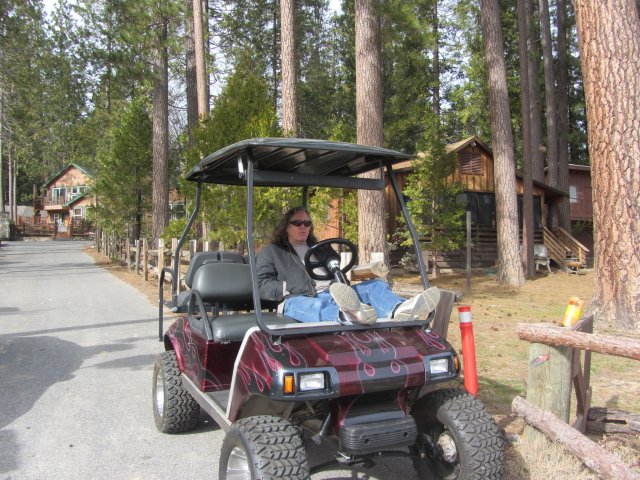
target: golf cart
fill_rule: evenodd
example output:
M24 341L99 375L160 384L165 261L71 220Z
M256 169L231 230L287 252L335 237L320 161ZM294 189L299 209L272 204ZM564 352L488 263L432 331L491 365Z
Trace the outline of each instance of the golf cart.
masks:
M432 385L458 378L460 367L458 356L448 341L430 328L430 320L380 321L368 326L341 321L302 323L275 312L273 306L259 297L252 223L255 187L301 186L305 196L308 187L383 190L386 180L354 177L367 171L385 169L412 236L424 289L428 282L415 231L409 217L391 165L412 158L407 154L380 148L336 142L287 138L245 140L206 156L186 177L197 183L195 207L176 249L172 266L163 268L160 279L159 334L166 350L156 359L153 377L153 406L156 426L164 433L186 432L196 427L201 408L226 432L220 459L219 479L305 479L315 472L337 465L371 465L383 456L411 457L420 478L475 479L500 479L504 457L500 430L479 400L459 389L434 389ZM247 190L246 221L247 255L219 251L195 253L184 278L188 291L178 293L179 252L199 211L202 185L208 183L246 186ZM305 442L333 442L338 452L334 460L310 467L305 450ZM326 255L326 269L341 283L357 257L356 246L342 238L320 243L348 245L354 261L341 268L338 255ZM179 314L166 331L162 330L164 306ZM164 300L164 277L171 275L170 299ZM318 265L306 265L309 272Z

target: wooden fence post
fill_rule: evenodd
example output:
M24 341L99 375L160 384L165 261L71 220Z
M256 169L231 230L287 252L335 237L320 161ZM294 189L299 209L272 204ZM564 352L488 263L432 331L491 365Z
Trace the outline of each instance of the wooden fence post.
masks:
M127 270L131 270L131 247L129 238L127 238L125 242L126 258L126 264Z
M561 420L567 423L569 422L571 393L571 380L572 350L568 347L551 346L539 343L530 343L529 365L526 400L544 411L549 411ZM545 435L527 424L524 433L525 437L532 439Z
M177 292L180 292L181 264L181 251L175 252L178 244L178 238L172 238L172 244L171 248L172 256L172 265L177 262L177 271L174 279L171 279L176 282L177 288ZM175 258L177 254L177 259Z
M142 254L143 262L143 277L144 281L148 281L149 277L148 276L148 266L149 262L148 253L148 241L145 237L143 240L142 238L143 252L143 256Z
M203 242L203 252L207 252L210 251L210 242L208 240Z
M135 242L136 247L135 258L135 271L136 275L138 275L140 271L140 261L141 243L140 239L136 239Z
M157 267L158 279L160 278L161 272L165 265L165 248L164 241L162 238L158 239L158 258Z
M529 368L526 397L527 401L545 411L549 411L557 417L567 423L569 422L572 378L572 349L568 347L551 346L538 343L531 343L529 355ZM542 435L536 430L528 426L525 430L525 436L531 436Z

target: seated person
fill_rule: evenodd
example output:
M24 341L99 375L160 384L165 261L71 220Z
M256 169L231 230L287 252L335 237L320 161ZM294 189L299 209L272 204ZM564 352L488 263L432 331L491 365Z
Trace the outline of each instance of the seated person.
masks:
M339 309L343 311L351 322L363 324L374 324L378 318L388 320L425 320L436 307L440 297L440 291L435 287L429 288L408 300L395 294L385 282L377 279L360 282L352 287L334 280L318 281L313 280L306 271L303 259L308 249L317 242L313 234L313 227L308 211L303 207L296 207L285 213L272 234L271 243L263 248L257 256L257 275L261 299L280 302L279 311L301 322L332 321L338 320ZM323 267L319 273L327 274Z

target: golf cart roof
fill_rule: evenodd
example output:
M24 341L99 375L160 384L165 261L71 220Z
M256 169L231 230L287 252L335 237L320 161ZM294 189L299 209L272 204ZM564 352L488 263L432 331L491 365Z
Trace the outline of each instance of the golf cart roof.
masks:
M348 143L296 138L259 138L244 140L217 151L207 156L186 175L187 180L199 182L235 185L246 185L245 175L247 164L251 160L255 174L254 181L255 186L314 185L331 185L328 179L320 180L321 177L342 178L343 180L365 172L377 169L388 163L392 164L412 158L411 155L387 149ZM356 182L337 186L345 186L353 188L371 188Z

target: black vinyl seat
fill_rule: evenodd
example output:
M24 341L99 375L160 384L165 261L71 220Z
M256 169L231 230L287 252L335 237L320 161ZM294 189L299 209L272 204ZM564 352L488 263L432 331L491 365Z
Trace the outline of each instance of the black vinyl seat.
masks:
M187 307L190 291L193 287L193 283L195 275L199 268L206 264L217 263L247 264L246 259L247 258L236 252L216 251L209 251L207 252L197 252L191 260L184 279L185 284L189 289L178 294L177 302L177 307L182 310Z
M184 280L191 289L179 295L179 305L183 305L188 310L190 300L193 296L194 307L189 313L190 317L203 307L206 311L206 316L199 312L210 324L213 341L225 343L242 341L247 330L258 325L255 313L236 313L239 311L246 312L254 309L250 266L246 262L246 258L234 252L200 252L194 256ZM267 325L279 325L298 322L294 319L280 314L264 312L263 317ZM268 302L261 302L263 308L275 308L275 304ZM198 296L202 304L197 303Z

